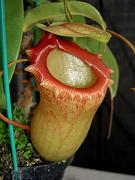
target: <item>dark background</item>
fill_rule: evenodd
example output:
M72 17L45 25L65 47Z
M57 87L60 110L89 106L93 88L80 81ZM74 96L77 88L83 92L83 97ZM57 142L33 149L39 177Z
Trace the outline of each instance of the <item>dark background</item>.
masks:
M135 174L135 93L129 88L135 87L135 57L130 49L124 44L119 40L113 37L109 44L117 60L118 66L119 64L120 74L119 87L117 95L114 102L114 112L113 121L112 132L110 140L107 140L107 134L108 126L110 111L110 106L109 93L100 107L97 112L88 135L85 141L76 154L76 155L72 164L78 166L97 169L117 172L131 174ZM89 0L88 2L96 7L101 13L103 17L107 24L107 27L121 34L130 40L135 45L135 0Z

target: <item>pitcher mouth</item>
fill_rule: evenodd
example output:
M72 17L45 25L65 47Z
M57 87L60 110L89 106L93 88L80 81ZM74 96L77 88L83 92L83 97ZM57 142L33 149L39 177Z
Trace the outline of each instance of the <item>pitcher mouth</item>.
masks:
M63 91L65 90L72 93L78 94L83 93L83 95L101 93L101 94L105 92L107 88L108 87L109 87L112 81L110 77L111 72L112 72L110 68L106 67L102 62L102 60L100 56L91 53L81 48L77 45L75 43L66 41L58 38L54 35L49 33L47 33L42 39L40 43L35 47L27 51L28 56L30 57L32 65L29 65L25 70L30 72L34 74L37 80L38 84L39 84L43 87L50 87L54 90L58 90ZM84 62L87 67L89 67L91 72L92 72L93 76L91 80L86 86L82 87L77 87L63 82L57 78L55 76L51 71L49 68L48 61L48 59L49 55L56 49L60 50L60 51L71 55L75 57L79 58L80 61Z
M60 82L68 86L76 88L87 88L91 86L95 83L96 79L96 77L93 72L90 66L89 66L78 58L57 48L55 48L48 54L47 59L47 67L49 72L53 77L53 78L58 80Z

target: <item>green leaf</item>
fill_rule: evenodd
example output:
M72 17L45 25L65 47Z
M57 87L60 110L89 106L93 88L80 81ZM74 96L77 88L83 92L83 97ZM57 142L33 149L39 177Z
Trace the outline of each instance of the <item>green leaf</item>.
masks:
M113 71L112 75L112 79L114 82L110 88L111 98L112 99L116 96L118 88L119 74L119 70L116 59L115 58L110 48L106 45L90 38L77 38L76 41L79 46L95 54L101 54L102 56L103 61L106 65L106 66L110 67Z
M35 46L39 41L41 38L43 34L43 31L40 29L36 27L33 28L34 42L33 42Z
M59 2L55 3L50 3L40 6L37 7L32 9L33 10L29 11L25 17L24 22L23 31L25 32L31 29L34 25L38 23L46 20L62 22L67 20L67 16L66 16L63 2ZM72 16L81 16L89 18L96 22L104 29L106 29L106 25L100 14L97 10L97 9L92 6L89 4L84 2L74 1L69 1L68 4L68 8Z
M81 23L86 24L86 22L85 17L79 16L73 16L72 18L72 22L77 22Z
M77 37L89 37L101 42L107 43L109 40L111 36L109 33L96 27L90 25L79 23L64 23L57 25L53 25L47 26L43 24L37 24L37 28L38 27L44 30L60 36Z
M23 32L22 30L24 14L23 9L23 0L16 0L8 1L10 0L5 0L5 4L6 18L6 29L7 43L7 47L8 63L15 60L17 58L20 48L21 41ZM0 96L1 94L0 103L0 108L3 108L5 105L5 99L3 89L2 80L0 77ZM9 71L9 81L10 81L14 71L15 66L13 66ZM1 53L2 55L1 42L0 45L0 69L2 69L1 63L2 65L2 60Z
M110 48L108 47L107 47L105 52L103 52L103 60L105 64L113 70L112 77L112 79L114 82L110 88L109 88L111 96L111 100L112 99L116 96L118 88L119 78L119 70L115 57L112 52Z

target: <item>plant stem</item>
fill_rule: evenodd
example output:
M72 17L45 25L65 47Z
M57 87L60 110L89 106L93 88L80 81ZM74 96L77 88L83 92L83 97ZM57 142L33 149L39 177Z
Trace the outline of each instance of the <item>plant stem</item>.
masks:
M0 112L0 118L7 123L10 124L14 125L16 127L27 130L27 132L30 132L30 127L28 125L24 125L18 122L13 121L9 119L2 114ZM19 59L21 60L12 61L12 62L8 64L8 68L12 66L13 65L18 64L16 63L26 62L29 60L27 59ZM0 74L1 77L3 75L3 71L1 69Z
M135 46L126 38L120 34L111 30L107 30L108 32L115 36L119 39L123 41L133 52L135 55Z
M0 118L5 122L9 124L11 124L15 126L16 127L27 130L29 133L30 131L30 126L22 124L23 123L16 122L12 120L9 119L2 114L0 112Z
M110 108L110 114L109 125L108 130L107 139L110 139L112 128L113 115L114 109L114 103L113 99L111 99Z
M21 60L16 60L11 62L11 63L8 64L8 68L12 66L13 65L23 62L27 62L29 60L27 59L19 59ZM3 71L1 69L0 71L0 76L4 75L3 74Z
M64 0L64 7L68 21L71 22L72 16L68 7L68 3L67 0Z
M126 44L133 52L135 55L135 46L126 38L120 34L111 30L107 30L107 32L108 32L115 36ZM112 127L113 115L114 107L113 98L111 101L111 111L110 115L109 126L108 130L107 139L110 139ZM132 88L133 90L135 89L133 88Z

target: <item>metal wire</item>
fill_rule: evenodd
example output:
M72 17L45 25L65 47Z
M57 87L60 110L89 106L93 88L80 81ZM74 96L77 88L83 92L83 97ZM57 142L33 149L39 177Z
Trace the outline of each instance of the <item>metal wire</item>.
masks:
M9 81L8 76L8 68L7 63L8 65L7 54L7 50L6 35L6 31L5 14L5 4L4 0L0 0L0 23L1 35L2 51L2 59L3 75L4 83L4 87L6 99L6 101L7 115L9 119L12 119L11 100L10 95ZM17 177L18 171L18 167L16 151L15 142L14 133L14 129L12 125L9 125L10 140L11 144L12 155L13 163L14 170L16 174L16 179L18 179Z

